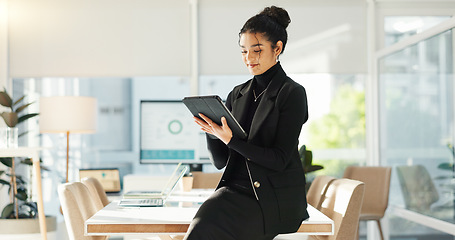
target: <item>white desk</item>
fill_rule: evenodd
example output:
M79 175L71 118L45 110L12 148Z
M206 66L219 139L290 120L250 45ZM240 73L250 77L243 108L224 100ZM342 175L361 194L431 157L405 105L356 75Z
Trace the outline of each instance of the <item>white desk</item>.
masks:
M118 207L118 201L114 201L98 212L85 222L85 234L91 236L120 235L136 234L179 235L185 234L198 208L194 207L156 207L134 208L126 208ZM308 210L310 217L308 220L304 221L298 231L300 234L313 235L333 235L334 231L334 222L329 218L308 204Z
M42 240L47 240L47 230L44 209L42 193L41 176L40 164L39 151L43 148L35 148L19 147L17 148L12 148L0 149L0 157L28 157L32 159L33 163L33 170L35 178L37 189L38 199L37 204L39 221L40 225L40 229Z

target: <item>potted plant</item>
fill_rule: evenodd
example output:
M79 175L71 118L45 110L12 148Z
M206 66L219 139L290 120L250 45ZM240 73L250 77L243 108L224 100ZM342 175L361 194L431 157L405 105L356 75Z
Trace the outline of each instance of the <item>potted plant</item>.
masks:
M27 179L17 173L20 166L28 166L31 171L32 160L28 158L22 158L2 157L0 160L0 165L5 166L4 170L0 170L0 189L7 187L10 202L1 210L0 220L0 224L2 227L0 233L0 239L2 234L38 234L40 231L39 225L37 204L31 200L32 192L28 190L29 183L27 183ZM56 227L56 217L52 216L46 216L46 222L48 227L48 231L55 231ZM45 167L41 167L42 170L49 170Z
M0 163L7 167L6 170L0 171L0 183L4 188L4 186L8 187L8 192L10 196L10 203L5 206L1 212L0 219L9 219L16 218L14 219L25 218L35 218L37 215L37 208L36 203L29 201L29 195L27 189L27 184L24 178L20 175L16 175L16 169L18 165L18 162L16 162L15 158L9 157L0 158ZM21 159L19 163L27 165L32 165L31 159ZM9 181L4 177L9 178Z
M323 169L323 166L319 165L313 165L312 161L313 159L312 151L308 150L305 145L302 145L299 151L300 158L302 163L305 175L312 172ZM312 179L308 179L308 177L307 176L306 190L308 191L310 184L311 186Z
M39 234L39 222L37 218L38 212L36 203L31 200L32 192L28 190L29 184L23 176L17 174L19 166L29 166L29 171L33 162L28 158L22 158L2 157L0 160L0 166L3 165L0 171L0 189L7 188L9 197L9 202L0 212L0 224L2 227L0 234L32 233L36 230ZM38 113L22 114L24 110L33 103L21 104L25 97L25 95L14 102L5 90L0 92L0 104L5 107L9 108L9 111L5 111L0 114L8 128L16 128L18 124L38 115ZM46 221L48 222L49 230L55 229L56 221L56 217L49 217ZM42 167L43 171L48 168Z
M319 170L323 169L323 166L319 165L313 165L312 162L313 158L312 153L312 151L308 150L304 144L299 150L300 159L301 159L305 174Z
M38 113L33 113L23 114L24 109L33 104L33 102L20 105L25 97L25 95L18 99L19 100L14 101L7 92L5 88L4 90L0 92L0 105L5 106L3 107L9 108L9 111L5 111L0 114L8 128L2 130L6 132L4 133L5 139L0 139L3 143L2 147L17 147L18 131L16 125L38 115Z
M25 95L13 102L12 98L9 95L6 90L7 89L3 89L5 90L0 92L0 104L5 107L9 108L11 110L8 112L2 112L1 115L6 125L11 128L16 127L16 125L28 119L38 115L38 113L34 113L26 114L19 116L22 111L32 104L34 102L30 103L24 104L20 106L19 105L23 100L25 97Z
M455 157L455 148L451 143L447 143L446 145L450 151L452 155L452 162L447 162L439 164L438 167L439 168L443 170L447 170L452 171L452 178L455 178L455 167L454 163Z

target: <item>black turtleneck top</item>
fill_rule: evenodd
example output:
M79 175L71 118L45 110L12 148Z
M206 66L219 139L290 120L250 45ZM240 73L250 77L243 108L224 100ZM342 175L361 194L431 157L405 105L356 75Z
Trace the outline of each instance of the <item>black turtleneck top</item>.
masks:
M245 131L249 133L252 122L258 106L270 82L277 72L281 67L279 62L264 72L265 73L253 76L253 84L251 97L249 106L245 108L247 112L245 115L247 116L240 124ZM233 167L232 175L226 185L244 193L254 196L254 195L249 177L244 158L236 158L230 160ZM232 138L230 142L227 146L229 147L233 147L237 144L242 144L237 141L243 141L241 140Z

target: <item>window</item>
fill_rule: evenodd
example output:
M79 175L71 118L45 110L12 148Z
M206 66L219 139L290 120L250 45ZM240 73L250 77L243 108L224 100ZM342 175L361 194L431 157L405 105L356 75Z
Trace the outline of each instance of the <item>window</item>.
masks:
M383 45L387 46L391 45L405 38L421 32L430 28L450 18L450 16L386 16L384 19L385 44Z
M454 223L454 209L453 166L454 156L450 146L454 144L454 122L453 45L452 30L442 33L379 59L379 104L380 156L382 165L394 166L391 184L389 205L402 209L449 222ZM425 228L416 223L408 224L397 217L391 217L389 226L392 235L434 235L436 231Z

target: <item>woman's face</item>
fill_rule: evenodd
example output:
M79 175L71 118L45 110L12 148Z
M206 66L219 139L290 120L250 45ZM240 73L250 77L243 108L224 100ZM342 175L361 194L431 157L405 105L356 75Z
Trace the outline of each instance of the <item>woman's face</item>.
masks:
M278 56L281 52L282 48L282 42L278 41L274 50L272 47L272 43L268 41L264 34L258 33L247 33L249 32L241 34L239 43L241 50L243 62L245 63L249 71L253 75L259 75L263 73L276 64Z

